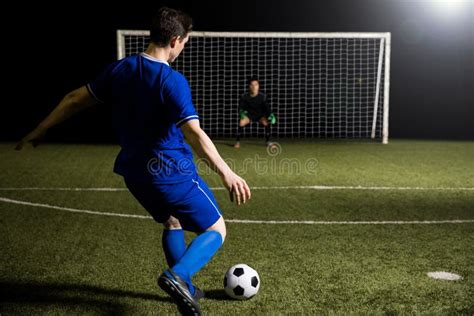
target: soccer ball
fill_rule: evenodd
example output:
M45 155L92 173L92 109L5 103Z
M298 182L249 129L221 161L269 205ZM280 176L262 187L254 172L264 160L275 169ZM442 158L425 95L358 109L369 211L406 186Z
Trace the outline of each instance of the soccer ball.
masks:
M224 278L224 287L225 291L231 298L243 300L248 299L256 295L259 289L260 285L260 279L257 271L245 264L238 264L231 267L227 272Z

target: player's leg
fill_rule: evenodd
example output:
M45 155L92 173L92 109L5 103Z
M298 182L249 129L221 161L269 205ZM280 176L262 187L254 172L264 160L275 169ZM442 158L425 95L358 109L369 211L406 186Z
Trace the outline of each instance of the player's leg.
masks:
M171 269L181 258L184 254L186 250L186 245L185 240L184 231L179 222L174 216L170 216L168 220L164 224L164 228L162 236L162 245L168 265Z
M243 132L243 128L249 124L250 124L250 118L246 116L243 116L239 121L237 132L237 137L236 142L234 146L236 148L240 148L240 142L241 136Z
M193 181L195 185L195 191L193 195L189 197L189 206L183 206L182 210L176 214L185 229L197 232L198 236L191 242L183 256L172 269L176 273L189 282L193 275L199 271L212 257L222 245L226 236L226 229L224 220L217 205L217 203L212 193L204 181L199 177Z
M185 198L196 196L196 186L191 180L185 185L157 185L150 182L138 182L133 180L125 179L125 182L129 190L140 203L153 217L158 222L164 224L165 228L163 235L163 247L168 264L173 266L180 261L186 252L186 248L183 229L189 225L182 225L178 217L171 214L178 208L182 207L179 203L188 200ZM186 282L177 275L175 279L170 273L175 273L171 270L167 270L168 275L165 279L162 274L158 280L158 284L172 297L173 297L179 308L184 314L200 315L200 309L197 300L203 296L203 292L193 286L190 279ZM185 203L184 214L188 211L192 203ZM210 220L216 222L220 214L214 214L214 218L210 216ZM201 220L201 224L206 222Z
M157 222L163 223L164 227L162 238L162 247L169 267L174 266L182 256L186 249L186 245L184 237L184 232L179 221L169 213L171 206L167 206L163 195L152 183L136 181L129 179L124 179L126 186L139 203L150 213Z
M178 219L183 229L198 233L198 236L190 243L182 257L171 269L167 270L159 277L158 282L161 288L173 297L180 309L195 314L199 314L199 305L196 300L202 295L202 291L198 290L192 283L192 277L208 263L224 242L226 234L225 222L218 208L217 203L212 193L203 180L199 178L191 180L193 188L190 191L186 184L179 185L175 190L186 193L181 202L176 204L172 216Z
M263 118L260 118L259 122L264 126L265 130L265 141L267 145L270 145L271 131L271 127L270 123L266 117L261 117Z
M171 269L188 284L191 294L194 294L194 286L191 281L193 276L207 264L215 254L224 242L226 232L225 223L223 217L221 216L216 223L215 223L204 232L199 234L190 244L182 257L175 266Z
M179 220L172 216L170 216L168 220L164 223L164 227L162 239L162 244L166 259L169 267L171 268L181 259L184 254L186 250L186 245L184 231L180 224ZM192 293L196 299L204 298L204 292L200 289L192 285L191 280L189 280L188 289L194 293Z

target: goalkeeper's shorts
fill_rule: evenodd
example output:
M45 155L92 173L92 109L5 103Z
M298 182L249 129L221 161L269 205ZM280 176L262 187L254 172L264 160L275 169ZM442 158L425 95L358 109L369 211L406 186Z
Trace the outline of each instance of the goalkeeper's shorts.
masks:
M240 118L241 120L247 118L252 121L258 122L261 118L266 117L262 114L252 114L247 112L249 111L241 110L239 113Z

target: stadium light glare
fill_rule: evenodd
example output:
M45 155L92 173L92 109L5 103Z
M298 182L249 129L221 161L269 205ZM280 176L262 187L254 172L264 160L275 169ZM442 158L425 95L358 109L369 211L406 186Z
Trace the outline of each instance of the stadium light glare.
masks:
M469 5L472 0L431 0L429 4L437 13L444 17L455 17L464 12L464 11L469 9Z

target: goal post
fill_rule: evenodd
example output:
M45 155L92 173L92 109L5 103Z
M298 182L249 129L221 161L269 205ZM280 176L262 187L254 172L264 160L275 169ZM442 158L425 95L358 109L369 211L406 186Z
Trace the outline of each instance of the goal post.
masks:
M193 31L185 50L171 66L185 75L191 86L194 102L200 115L203 128L212 136L234 137L237 125L239 96L246 91L248 77L258 77L262 91L267 95L271 107L277 118L277 124L272 127L272 135L284 137L380 139L385 145L388 141L391 33L338 33L252 32L199 32ZM117 30L117 53L119 59L145 51L149 41L149 32L137 30ZM265 130L257 124L253 124L245 132L247 136L262 136Z

